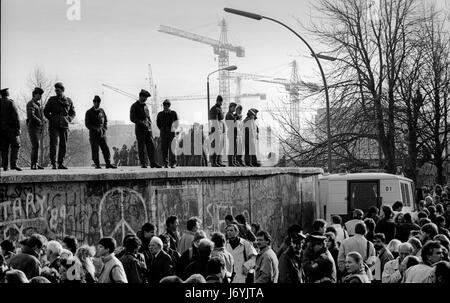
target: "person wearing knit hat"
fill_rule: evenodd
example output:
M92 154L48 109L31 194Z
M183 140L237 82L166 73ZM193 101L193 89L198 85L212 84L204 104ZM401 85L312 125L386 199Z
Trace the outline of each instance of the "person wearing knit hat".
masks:
M20 127L20 122L18 112L14 101L9 98L9 92L7 88L1 90L0 109L0 139L1 137L0 146L3 170L8 171L8 164L10 164L10 169L18 171L23 171L17 164L20 148L20 136L21 132ZM11 153L9 154L10 149Z
M64 160L66 155L68 135L69 131L69 124L75 119L76 113L72 100L64 94L65 88L61 82L55 83L55 91L56 95L49 98L44 109L44 116L48 119L49 123L50 153L50 159L53 170L60 169L66 170L68 168L64 164ZM57 155L57 144L58 148L58 158ZM56 160L58 160L58 165L57 167Z
M100 107L101 99L97 94L93 100L93 107L88 110L85 115L85 124L89 131L90 142L92 154L92 158L96 169L101 169L99 157L99 148L101 148L102 152L106 165L106 169L115 169L118 167L111 163L111 155L109 147L107 143L106 132L108 125L107 117L105 111Z
M149 284L158 284L160 280L164 278L173 274L174 270L172 263L171 257L163 250L163 243L160 238L155 236L150 241L150 251L153 256L153 261L148 269L148 280Z
M172 148L172 143L175 137L175 133L178 127L179 121L178 117L177 112L171 110L171 104L170 100L166 99L163 103L163 111L159 112L157 116L157 126L160 130L161 146L164 164L165 169L169 167L175 168L177 164L177 158Z
M139 95L139 100L132 105L130 109L130 118L131 122L135 124L135 131L136 139L138 147L138 154L140 163L142 168L147 168L147 163L146 158L148 157L150 161L151 168L162 168L156 161L155 153L156 155L155 147L153 142L152 127L152 122L149 109L146 103L147 99L152 95L147 91L142 89Z
M99 240L98 245L98 252L101 258L103 263L103 267L98 280L98 283L128 283L125 271L121 262L117 258L114 254L114 251L116 247L116 243L115 239L110 237L106 237Z
M44 125L45 123L42 105L41 105L40 101L44 92L40 87L36 87L32 93L32 100L27 103L26 108L27 114L27 118L26 122L30 139L31 147L31 170L44 169L43 167L38 164L38 157L40 146L40 141L43 135Z
M258 143L258 137L259 129L256 123L257 115L259 111L253 108L248 111L247 116L244 120L245 142L245 162L246 166L253 167L257 167L261 166L261 165L257 158L258 148L257 149Z

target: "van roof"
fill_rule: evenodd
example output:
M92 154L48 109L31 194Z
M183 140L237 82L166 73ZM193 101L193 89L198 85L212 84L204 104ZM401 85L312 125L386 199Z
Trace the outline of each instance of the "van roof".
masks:
M403 176L399 175L395 175L384 173L355 173L353 174L340 174L322 175L318 178L321 180L337 181L356 180L401 180L405 181L412 182L412 180Z

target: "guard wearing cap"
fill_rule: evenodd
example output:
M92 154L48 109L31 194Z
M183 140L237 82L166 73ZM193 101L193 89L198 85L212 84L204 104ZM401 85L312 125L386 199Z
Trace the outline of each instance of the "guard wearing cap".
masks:
M43 136L43 133L45 122L42 105L41 105L40 101L44 92L41 88L37 87L32 91L32 100L28 102L26 107L27 113L27 121L26 119L31 146L31 170L44 169L43 167L38 164L38 155L40 146L40 142Z
M105 112L101 107L100 109L101 98L96 95L93 100L93 107L86 112L85 117L85 124L89 131L90 141L92 153L92 156L96 169L101 169L99 158L99 147L101 148L104 158L106 164L106 168L116 169L117 167L111 163L111 156L109 148L107 144L106 136L107 124L107 117Z
M236 162L237 146L237 134L236 119L235 112L237 104L233 102L229 104L229 108L227 113L225 117L226 128L228 147L227 153L228 155L228 166L236 167L239 166Z
M307 239L308 244L308 248L305 252L305 257L302 265L305 276L305 283L337 283L337 272L335 263L333 258L331 254L328 250L325 243L326 236L316 235L309 235Z
M248 111L247 116L244 120L243 123L245 138L245 162L246 166L253 167L257 167L261 166L257 158L257 154L258 136L259 130L256 124L257 116L259 111L253 108Z
M164 162L164 167L167 168L169 167L169 162L171 168L175 168L177 163L176 157L172 149L172 142L175 137L175 132L178 127L178 117L176 112L170 109L171 105L170 101L166 99L163 103L164 110L157 114L157 126L160 130L161 145Z
M0 143L2 159L2 166L5 172L8 170L8 158L10 161L10 166L12 170L22 171L22 169L17 166L17 162L20 148L20 123L17 109L13 100L9 99L9 93L8 88L0 90ZM11 148L11 153L9 158L9 151Z
M209 115L209 119L211 126L210 135L215 133L215 139L211 142L211 146L213 150L210 161L213 167L226 167L222 162L222 157L224 141L224 130L225 132L223 120L224 120L224 115L221 107L223 103L223 98L219 94L216 99L216 103L210 110Z
M147 91L142 89L139 95L139 100L134 103L131 107L130 112L130 119L135 125L135 131L138 147L139 159L142 168L147 168L146 161L146 154L150 161L151 168L161 168L161 166L156 163L155 156L155 149L153 141L151 121L150 114L146 101L152 95Z
M44 109L44 115L49 121L50 152L50 160L52 165L52 169L68 169L64 165L64 159L66 154L68 137L69 125L75 118L76 115L72 100L64 95L65 87L60 81L54 85L56 95L49 98ZM56 158L58 141L59 142L58 153L58 167L56 164Z

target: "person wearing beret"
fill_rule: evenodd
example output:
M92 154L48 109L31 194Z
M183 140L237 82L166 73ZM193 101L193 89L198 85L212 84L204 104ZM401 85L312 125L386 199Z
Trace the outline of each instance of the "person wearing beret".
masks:
M107 117L105 112L101 107L100 109L101 98L96 95L93 100L93 107L86 112L85 117L85 125L89 130L89 134L92 153L92 158L94 162L96 169L101 169L99 158L99 147L101 148L106 165L106 169L116 169L117 167L111 163L111 154L107 142L106 138L107 122Z
M27 121L26 119L31 146L31 170L44 169L43 167L38 164L38 156L40 145L40 141L42 137L44 125L45 123L42 105L41 106L40 101L44 92L41 88L37 87L32 91L32 100L28 102L26 107L27 115Z
M52 169L68 169L64 165L64 160L66 153L69 128L69 124L75 119L76 113L71 99L64 94L65 88L61 82L59 82L54 85L56 95L49 98L44 109L44 115L49 121L50 152L50 160L52 165ZM59 142L58 153L58 166L56 166L56 158L58 141Z
M22 169L17 166L17 162L20 148L20 123L17 109L13 100L9 99L9 93L8 88L0 90L0 143L2 159L2 166L5 172L8 170L8 159L9 159L11 170L22 171ZM9 155L9 151L11 150L10 158Z
M146 161L146 157L147 155L150 161L151 168L163 168L155 161L155 147L153 142L152 131L152 123L149 110L146 104L147 99L152 95L147 91L142 89L139 95L139 100L132 105L130 109L130 119L135 125L135 131L138 147L139 160L142 168L147 168Z
M175 132L178 127L178 117L176 112L170 109L171 103L167 98L163 103L164 110L157 114L157 125L160 130L161 143L162 151L164 162L164 167L168 168L170 163L170 168L175 168L177 163L177 159L172 149L172 142L175 137Z
M211 123L211 127L210 134L215 134L214 139L212 144L211 142L211 148L213 148L212 154L210 159L212 167L226 167L222 162L222 153L224 137L223 135L224 131L224 125L223 121L224 119L224 115L221 107L223 103L223 98L219 94L216 99L216 104L210 109L209 114L209 119Z
M228 159L228 166L235 167L240 166L236 162L236 158L235 156L237 152L237 143L236 139L237 139L236 117L234 113L236 109L237 104L233 102L229 104L229 108L227 113L225 117L226 129L228 145L228 151L227 149Z
M257 116L259 111L255 109L250 109L248 112L246 117L243 122L245 141L245 165L251 167L257 167L261 166L261 165L257 158L257 154L258 134L259 130L256 124Z

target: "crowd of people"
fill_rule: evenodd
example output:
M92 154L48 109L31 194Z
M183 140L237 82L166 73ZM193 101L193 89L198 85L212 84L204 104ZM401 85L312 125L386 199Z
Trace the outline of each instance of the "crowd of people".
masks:
M170 216L166 221L166 230L158 236L155 224L145 223L137 234L125 235L122 246L118 247L115 239L108 237L99 240L96 247L85 245L79 246L75 238L69 236L60 241L56 239L48 240L43 235L35 234L20 242L20 248L16 248L10 240L1 241L0 268L0 281L10 283L203 283L378 283L450 283L450 264L449 260L450 242L449 225L450 205L442 188L438 186L423 200L419 201L417 210L411 213L405 213L401 202L382 206L380 211L374 206L365 213L357 208L353 213L353 219L344 223L339 215L332 215L330 224L321 219L314 220L309 234L305 234L300 225L293 225L287 230L287 234L280 247L274 248L271 236L267 231L261 230L257 223L249 224L243 214L225 217L225 233L215 232L209 235L201 229L200 219L193 217L187 221L185 233L180 237L178 217Z

